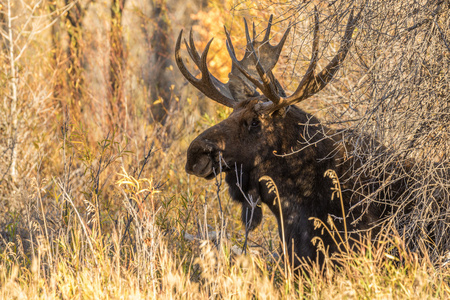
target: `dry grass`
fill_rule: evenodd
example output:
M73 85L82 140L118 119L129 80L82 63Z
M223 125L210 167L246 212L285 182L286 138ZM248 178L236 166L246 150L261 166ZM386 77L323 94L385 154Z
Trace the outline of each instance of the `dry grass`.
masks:
M1 295L3 299L20 298L167 298L200 299L220 297L245 299L250 297L265 298L327 298L412 299L429 298L444 299L450 295L448 267L435 266L427 259L421 259L407 251L399 238L387 239L378 245L362 244L360 251L351 252L338 258L342 267L329 267L323 272L314 267L299 277L294 277L264 254L236 255L231 251L232 241L227 241L217 245L207 240L186 241L180 232L163 230L171 220L166 219L166 224L158 224L161 218L170 208L158 205L164 195L156 190L150 179L136 179L123 172L114 186L123 193L122 199L129 214L133 216L133 224L128 235L125 234L126 224L122 220L110 231L104 228L101 235L98 223L98 214L93 207L92 218L80 217L81 213L73 207L66 221L69 225L59 230L53 228L49 219L38 212L34 218L42 218L41 224L36 220L30 220L28 236L23 238L17 234L13 240L5 243L1 255ZM59 184L57 189L68 202L73 203ZM399 254L396 258L389 254L395 246ZM202 218L207 219L211 212L205 208ZM27 241L33 241L33 250L27 246ZM126 235L130 240L122 242ZM145 197L149 201L142 202Z
M39 210L46 192L36 188L37 207L30 207L25 224L29 229L23 238L19 233L14 235L13 229L3 242L0 262L2 271L0 275L1 297L5 299L20 298L41 298L45 299L62 298L147 298L168 299L177 298L190 299L231 298L246 299L250 297L262 298L313 299L327 298L410 299L430 298L443 299L450 295L449 277L450 273L448 266L433 265L430 260L409 252L399 237L386 237L376 245L366 242L360 244L359 249L335 257L341 266L327 265L326 270L305 266L304 273L295 276L263 251L246 255L238 255L233 252L234 242L230 238L220 242L199 238L189 241L182 234L193 229L183 217L193 209L197 215L194 219L202 226L202 219L210 221L213 208L207 205L195 211L193 202L182 208L174 204L178 199L167 201L168 197L180 198L180 195L166 194L158 189L151 178L134 178L122 170L113 186L118 193L128 216L132 216L132 223L127 231L127 217L119 218L114 226L106 226L107 220L103 215L103 226L99 226L102 216L95 206L87 200L87 212L83 213L74 206L69 207L63 224L56 224L45 209ZM54 179L52 186L55 198L48 196L47 205L62 210L56 213L64 214L64 203L72 205L73 201L58 179ZM169 210L178 210L176 214L171 215ZM395 247L397 256L390 255ZM194 198L186 201L195 202ZM179 223L173 227L172 222Z

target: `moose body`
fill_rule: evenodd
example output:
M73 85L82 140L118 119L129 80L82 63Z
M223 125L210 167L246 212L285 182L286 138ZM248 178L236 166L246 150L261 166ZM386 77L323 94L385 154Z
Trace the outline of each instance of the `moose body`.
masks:
M319 236L329 253L337 251L339 247L329 233L315 227L314 218L327 225L329 218L333 220L337 231L353 236L373 226L382 214L373 206L364 214L355 210L349 215L350 208L356 200L351 191L358 185L349 179L351 169L356 162L346 156L346 150L349 146L343 142L342 134L326 128L314 117L294 105L318 92L330 81L348 52L352 33L357 19L350 14L344 37L336 57L318 74L313 73L317 64L318 36L318 18L316 12L312 58L307 72L294 93L288 97L271 72L277 61L289 30L284 35L279 44L275 46L270 45L269 38L272 16L262 42L255 41L255 29L252 40L245 22L247 41L246 53L241 61L237 61L231 40L227 31L227 47L233 62L229 83L223 84L207 71L206 59L211 40L200 57L195 47L191 32L189 44L185 41L186 47L192 59L202 73L202 79L197 79L187 70L179 53L182 31L177 41L176 56L177 65L188 81L213 100L233 108L233 111L227 119L201 133L191 144L187 152L186 172L210 180L223 171L232 199L242 204L242 220L250 231L259 225L262 219L262 210L259 204L264 202L277 218L280 237L295 267L304 259L313 261L319 258L317 249L312 242L313 237ZM333 195L335 186L330 177L324 176L327 170L332 170L341 177L342 203ZM267 181L273 181L276 189ZM353 222L357 217L359 222Z
M345 157L345 146L342 141L342 135L326 128L313 116L294 106L283 116L274 117L269 120L260 117L254 109L259 100L245 100L238 105L227 119L203 132L190 145L187 156L186 171L191 174L209 179L213 178L221 170L226 173L225 180L228 185L231 198L242 205L241 219L250 230L256 228L262 220L262 210L260 205L252 206L249 200L265 203L277 219L280 238L286 242L286 249L294 261L294 265L298 265L301 258L314 261L317 257L317 249L311 239L316 236L320 237L330 253L337 251L337 245L327 233L322 235L321 228L314 229L314 218L321 220L324 224L328 224L328 217L332 218L340 234L344 237L344 227L341 203L333 193L334 185L331 178L325 175L326 170L333 170L338 174L345 174L339 179L345 184L341 185L344 208L347 213L351 205L353 181L347 181L345 177L354 161ZM381 214L380 210L373 206L355 226L348 225L354 220L347 219L348 232L351 236L365 231L374 225ZM276 198L277 194L272 191L265 178L271 178L275 184L281 201ZM292 249L296 255L292 257Z

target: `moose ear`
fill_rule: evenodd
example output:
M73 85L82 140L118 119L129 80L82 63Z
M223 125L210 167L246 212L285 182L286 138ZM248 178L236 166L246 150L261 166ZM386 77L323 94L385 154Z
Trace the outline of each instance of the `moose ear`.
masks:
M258 103L255 108L257 112L260 116L264 116L264 115L272 117L284 118L287 114L288 111L290 110L291 106L282 107L278 109L271 112L267 112L267 107L269 107L273 105L272 101L267 100L269 101Z
M290 110L291 106L286 106L288 107L283 107L277 110L272 113L272 116L278 116L282 118L284 118L289 110Z

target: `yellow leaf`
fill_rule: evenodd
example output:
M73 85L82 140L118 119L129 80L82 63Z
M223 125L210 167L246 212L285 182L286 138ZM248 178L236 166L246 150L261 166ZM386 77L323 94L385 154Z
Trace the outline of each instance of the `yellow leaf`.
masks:
M398 258L391 255L387 253L385 253L385 256L389 259L397 261L399 261L399 259Z

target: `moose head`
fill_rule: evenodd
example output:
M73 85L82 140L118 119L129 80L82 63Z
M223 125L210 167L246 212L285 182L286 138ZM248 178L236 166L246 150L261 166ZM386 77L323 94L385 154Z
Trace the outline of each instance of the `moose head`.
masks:
M188 81L210 99L234 109L228 118L203 132L191 143L187 152L186 172L207 179L212 179L223 171L232 198L242 204L242 220L248 229L253 229L261 222L262 214L260 203L265 203L277 218L280 236L296 266L302 258L314 260L318 257L316 249L311 241L313 237L321 235L320 230L315 229L312 218L322 220L325 224L330 216L335 217L338 230L346 227L340 202L333 199L333 181L324 175L327 170L332 169L340 176L345 177L352 163L345 155L344 147L339 134L321 125L317 119L294 105L319 92L330 82L344 60L352 43L352 36L359 14L355 17L350 13L344 34L337 54L320 72L316 73L319 49L319 18L316 10L311 59L306 73L293 93L288 96L272 72L277 62L289 32L288 28L277 45L270 45L271 15L262 41L257 41L253 23L253 39L244 18L247 45L243 59L238 61L229 33L225 27L227 49L232 62L228 83L223 83L211 74L207 67L207 57L212 38L200 55L195 46L191 29L189 42L184 40L189 56L201 72L201 78L197 78L188 71L180 54L182 30L176 44L175 55L178 68ZM348 230L368 228L370 222L377 218L376 214L369 212L360 222ZM323 235L322 240L331 253L339 248L330 236ZM343 197L345 212L350 208L350 194L344 190ZM273 181L272 186L267 181Z

